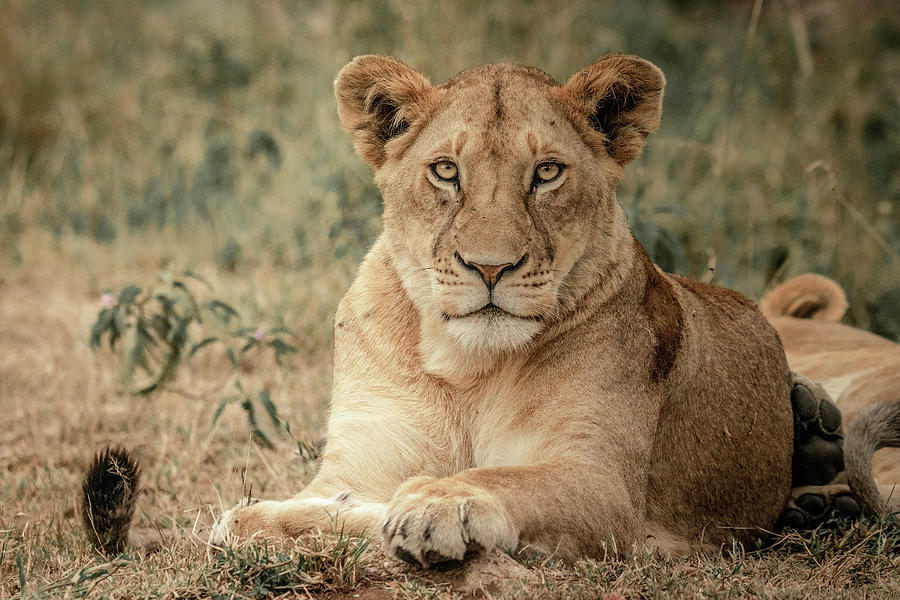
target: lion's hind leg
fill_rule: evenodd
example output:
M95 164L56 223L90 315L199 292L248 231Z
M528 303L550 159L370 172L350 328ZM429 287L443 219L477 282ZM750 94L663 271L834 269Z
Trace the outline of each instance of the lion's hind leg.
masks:
M792 465L792 490L780 520L780 526L801 529L814 527L830 517L856 518L861 514L861 508L848 487L844 466L843 431L841 413L822 388L802 375L794 374L791 398L794 420L794 451Z

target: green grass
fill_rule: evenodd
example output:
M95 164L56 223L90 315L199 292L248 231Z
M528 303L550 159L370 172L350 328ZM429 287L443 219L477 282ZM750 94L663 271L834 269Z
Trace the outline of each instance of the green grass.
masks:
M717 281L757 298L771 281L810 270L830 275L847 289L854 323L900 338L900 61L900 21L892 2L551 2L356 2L187 2L0 0L0 415L0 597L52 597L271 597L296 591L345 597L377 590L381 597L450 597L446 584L389 566L377 543L309 541L304 547L210 555L188 535L213 519L207 507L228 506L252 483L256 496L288 497L312 476L316 464L299 456L296 439L311 443L320 437L328 393L332 314L365 252L379 231L380 202L369 171L337 123L331 82L340 68L357 53L392 53L438 82L467 67L503 59L536 65L561 81L605 52L639 53L662 67L668 78L662 126L626 173L618 195L638 236L661 266L698 277L714 255ZM109 353L92 354L87 339L101 292L152 281L158 271L191 267L212 281L217 296L237 306L247 326L290 326L300 351L283 371L268 357L241 364L240 377L249 390L267 389L294 437L271 433L273 451L254 446L239 402L213 418L234 372L222 355L203 356L151 399L128 395ZM897 525L886 521L786 537L770 550L674 560L642 555L618 562L582 561L573 567L525 561L545 597L595 598L610 591L631 597L897 597ZM75 496L81 472L94 450L109 442L129 444L145 467L145 492L139 503L138 525L171 540L161 551L108 560L93 554L77 527ZM496 597L516 597L516 582L489 592Z

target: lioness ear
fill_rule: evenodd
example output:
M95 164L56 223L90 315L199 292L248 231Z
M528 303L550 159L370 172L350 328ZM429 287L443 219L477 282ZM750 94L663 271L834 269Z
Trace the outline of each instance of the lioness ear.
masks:
M611 157L623 166L637 157L640 153L647 135L657 129L660 120L662 99L665 78L660 70L650 62L635 56L611 55L602 58L590 66L572 76L562 89L578 112L584 116L592 129L604 135L603 144Z
M353 137L356 149L360 156L376 169L385 162L385 144L406 132L416 116L422 112L433 91L431 84L424 76L394 58L374 55L364 55L356 58L341 70L335 82L335 88L339 118L343 126Z

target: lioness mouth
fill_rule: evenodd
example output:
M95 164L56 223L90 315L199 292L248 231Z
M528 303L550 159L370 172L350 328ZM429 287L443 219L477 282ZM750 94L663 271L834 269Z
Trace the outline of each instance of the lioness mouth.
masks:
M479 309L463 314L454 314L442 313L442 317L445 322L455 319L459 319L483 315L493 319L504 316L525 320L538 321L542 320L542 317L537 315L533 316L529 315L518 315L501 308L491 301Z
M482 315L485 315L491 317L498 317L504 315L519 318L528 318L526 317L520 317L509 312L499 307L491 302L490 302L480 308L464 314L450 314L445 312L441 314L443 321L447 322L454 319L460 319Z
M494 316L503 314L511 316L515 316L492 303L493 302L489 302L488 304L470 314L480 314Z

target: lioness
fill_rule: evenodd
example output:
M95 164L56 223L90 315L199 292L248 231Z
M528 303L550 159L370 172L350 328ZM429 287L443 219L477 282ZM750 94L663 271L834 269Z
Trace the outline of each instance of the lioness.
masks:
M867 503L875 496L873 475L881 483L879 495L886 505L866 508L900 511L900 449L895 449L900 443L900 345L874 334L840 323L849 307L844 291L833 281L820 275L804 274L793 278L768 292L760 301L760 308L777 330L782 340L790 366L819 383L825 392L835 401L851 431L875 427L880 429L849 436L846 451L848 470L846 474L835 473L830 484L812 490L802 481L796 481L786 516L791 524L801 526L812 523L852 488L860 502ZM821 455L822 441L820 437L811 453ZM893 446L874 456L874 466L870 462L873 450ZM806 461L815 470L815 461Z
M561 85L537 69L505 63L470 69L438 87L395 58L361 56L342 69L335 83L340 122L352 135L357 151L372 167L384 200L383 229L336 314L333 395L324 457L317 477L291 501L244 503L227 512L214 529L212 541L266 537L288 538L315 528L381 532L386 547L397 557L426 567L453 564L480 550L526 546L568 558L617 554L642 543L677 550L753 538L776 523L790 490L793 446L792 378L777 334L751 301L735 292L660 272L630 232L614 191L626 165L636 158L660 119L664 77L655 65L634 56L604 56Z

